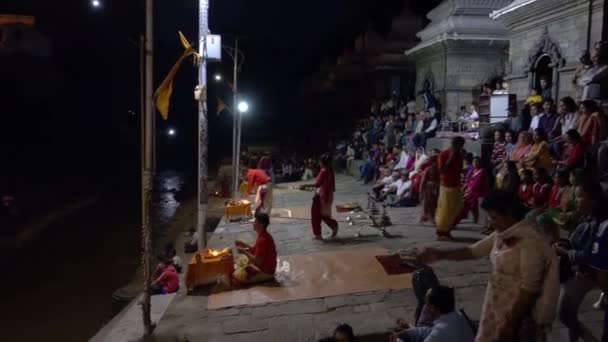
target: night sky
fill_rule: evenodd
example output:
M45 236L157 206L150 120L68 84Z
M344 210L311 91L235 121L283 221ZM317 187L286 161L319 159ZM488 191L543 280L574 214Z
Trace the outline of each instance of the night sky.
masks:
M44 88L32 92L30 79L24 82L21 75L4 71L3 78L16 80L3 84L1 99L10 114L9 122L11 129L4 132L3 138L15 147L12 151L21 158L32 159L32 150L41 151L40 142L44 140L46 148L85 163L108 165L108 160L132 158L138 147L139 81L139 51L135 43L144 28L144 1L102 0L102 9L92 10L89 0L2 0L0 13L30 14L37 17L36 29L53 38L54 55L50 61L18 60L34 73L53 74ZM232 33L245 36L240 45L246 56L240 75L240 93L250 101L250 113L244 122L245 141L262 137L272 140L287 137L311 137L314 123L320 120L327 127L339 126L344 117L364 114L365 108L352 103L328 105L327 98L301 98L299 88L315 74L323 60L332 63L369 25L386 35L392 18L399 14L405 2L401 0L369 1L364 0L254 1L223 0L210 2L210 26L212 33L225 35L223 44L232 44ZM191 97L195 81L195 70L191 63L185 63L177 78L169 121L158 121L160 151L169 151L168 155L184 155L185 164L190 165L196 148L196 104ZM181 52L176 32L181 29L191 42L197 39L198 0L156 0L155 5L155 87L159 84ZM210 153L213 160L230 150L232 120L230 114L215 115L215 98L220 97L230 106L232 96L225 86L210 84ZM232 77L232 61L225 54L223 62L209 65L209 75L221 72L228 78ZM422 15L439 1L411 1L413 9ZM170 126L177 130L179 136L170 141L164 134ZM345 113L339 108L352 108L353 104L360 112Z

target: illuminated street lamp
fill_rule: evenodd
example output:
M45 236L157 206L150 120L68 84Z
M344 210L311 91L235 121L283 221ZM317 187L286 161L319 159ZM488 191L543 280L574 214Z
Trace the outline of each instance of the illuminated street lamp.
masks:
M215 80L219 82L222 81L222 75L220 74L216 74L215 76Z
M101 1L99 0L92 0L91 2L91 6L95 8L97 8L101 7Z
M246 113L248 111L249 107L248 103L244 101L242 101L238 103L238 111L241 113Z
M176 133L177 132L173 129L169 129L167 133L168 133L169 136L174 136Z

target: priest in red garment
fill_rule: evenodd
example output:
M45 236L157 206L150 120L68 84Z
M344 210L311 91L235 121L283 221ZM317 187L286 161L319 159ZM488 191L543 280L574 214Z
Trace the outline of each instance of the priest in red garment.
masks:
M331 237L335 237L338 231L338 224L336 220L332 218L332 210L335 188L335 182L334 173L331 165L332 161L331 155L325 153L321 158L321 169L316 178L314 186L316 189L311 209L311 221L314 238L318 240L322 239L321 228L321 222L323 221L329 226L332 231Z

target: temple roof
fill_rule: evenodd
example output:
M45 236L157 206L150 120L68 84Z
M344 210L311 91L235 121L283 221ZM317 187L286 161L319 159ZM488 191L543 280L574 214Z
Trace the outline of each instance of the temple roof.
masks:
M416 35L422 40L419 44L404 53L410 54L440 42L448 40L508 40L505 26L501 23L491 19L488 15L493 11L502 8L510 4L513 0L445 0L438 6L429 12L427 16L432 22Z

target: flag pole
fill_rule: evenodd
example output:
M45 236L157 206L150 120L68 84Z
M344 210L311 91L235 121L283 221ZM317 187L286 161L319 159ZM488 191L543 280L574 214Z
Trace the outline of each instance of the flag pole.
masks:
M152 250L150 209L151 211L151 194L153 186L152 182L154 163L154 127L153 96L153 59L153 0L146 0L146 30L145 37L142 37L141 55L142 74L141 78L142 86L142 116L141 120L142 162L141 210L142 232L142 257L143 279L143 297L140 303L142 310L142 316L144 328L144 337L150 336L152 332L153 328L150 315L151 309L151 256Z
M198 107L198 165L198 187L197 210L197 219L198 249L203 250L207 245L207 234L205 226L208 203L207 178L208 174L208 126L207 93L207 72L206 70L207 56L205 49L207 35L209 34L208 16L209 4L209 0L199 0L199 53L200 57L199 74L199 87L200 93Z
M239 197L239 179L240 171L239 167L240 151L240 147L238 135L238 127L240 120L240 113L238 109L238 35L235 35L235 49L233 59L234 63L233 78L233 118L233 160L232 158L233 166L233 198L236 199Z

